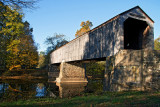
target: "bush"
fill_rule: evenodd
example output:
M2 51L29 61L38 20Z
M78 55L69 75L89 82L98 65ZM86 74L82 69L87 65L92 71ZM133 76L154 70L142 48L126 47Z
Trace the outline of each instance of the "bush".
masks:
M104 77L105 65L105 61L100 61L98 62L92 62L87 64L86 67L86 75L91 77L94 78L103 78Z

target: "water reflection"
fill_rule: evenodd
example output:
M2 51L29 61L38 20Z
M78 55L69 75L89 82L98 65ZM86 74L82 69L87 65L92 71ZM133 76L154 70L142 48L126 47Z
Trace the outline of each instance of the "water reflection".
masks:
M81 93L85 91L85 85L86 87L87 83L60 83L62 84L56 83L57 86L59 86L59 94L60 98L64 98L68 97L66 98L76 96L81 94Z
M8 84L2 83L0 83L0 97L2 97L2 96L5 92L6 89L8 89Z
M98 90L102 90L102 82L101 80L91 81L89 79L88 83L63 83L59 84L54 82L48 82L47 80L39 81L35 80L30 81L14 80L8 80L6 81L1 81L0 84L0 101L16 101L19 99L24 100L37 97L39 98L44 97L50 97L57 98L55 97L66 98L76 96L82 94L80 93L89 92L94 92Z
M55 85L57 84L54 82L48 82L48 87L47 91L48 91L47 95L48 97L52 97L57 98L55 97L59 96L59 87Z
M39 83L37 84L36 93L36 97L42 97L46 96L46 92L47 94L46 89L46 88L43 83Z

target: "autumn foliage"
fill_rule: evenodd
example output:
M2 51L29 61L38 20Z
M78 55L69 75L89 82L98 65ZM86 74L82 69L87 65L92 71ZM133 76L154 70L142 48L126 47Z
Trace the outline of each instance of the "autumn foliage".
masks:
M155 38L154 45L154 49L156 50L160 50L160 38L159 36L156 40Z
M77 31L75 35L75 37L78 37L89 31L90 31L91 27L93 26L92 23L93 22L90 22L89 20L85 22L81 22L80 26L82 27L78 30Z
M6 5L4 5L1 1L0 4L0 69L7 69L11 70L16 68L32 68L36 66L38 62L38 55L37 48L33 39L33 35L32 34L33 30L34 29L30 28L30 24L27 21L25 22L22 21L23 15L24 14L20 14L20 13L17 9L13 9Z

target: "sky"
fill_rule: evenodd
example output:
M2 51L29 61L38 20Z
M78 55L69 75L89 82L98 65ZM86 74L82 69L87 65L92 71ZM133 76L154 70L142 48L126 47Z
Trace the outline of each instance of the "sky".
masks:
M75 38L75 34L78 29L80 29L80 24L82 21L86 21L88 20L92 22L93 26L92 28L94 28L99 25L117 15L136 6L140 6L145 12L148 15L153 19L155 23L154 26L154 38L156 38L160 36L160 0L40 0L37 4L37 8L33 10L24 10L25 15L24 16L24 21L28 21L33 29L33 34L35 42L39 44L38 52L39 51L46 51L47 47L47 45L43 42L45 41L47 37L52 36L56 33L66 35L66 39L70 41L71 40Z

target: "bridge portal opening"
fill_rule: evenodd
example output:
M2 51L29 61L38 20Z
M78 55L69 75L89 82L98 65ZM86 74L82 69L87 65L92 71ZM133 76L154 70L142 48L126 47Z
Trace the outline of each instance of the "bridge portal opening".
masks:
M144 36L143 33L146 28L147 28L148 24L144 21L139 20L131 18L128 18L124 23L124 49L130 49L139 50L143 48L142 46L143 44L143 40Z

